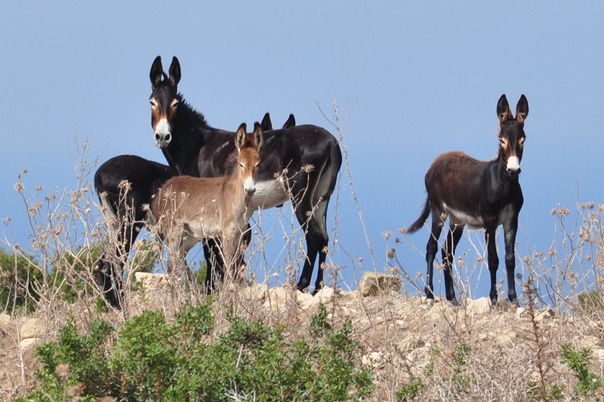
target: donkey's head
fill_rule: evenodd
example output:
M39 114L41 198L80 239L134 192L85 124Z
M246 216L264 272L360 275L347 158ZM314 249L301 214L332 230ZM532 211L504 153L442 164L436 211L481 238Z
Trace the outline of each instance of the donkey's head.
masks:
M263 130L260 124L256 122L254 128L253 134L249 135L246 132L246 124L242 123L239 127L236 133L235 142L238 152L237 161L238 165L236 168L242 180L244 190L247 196L251 197L254 193L256 189L257 169L260 162L260 151L263 141Z
M181 71L179 62L177 58L173 57L169 70L169 76L164 73L161 61L161 57L157 56L152 65L150 72L150 78L152 85L152 92L150 99L152 118L152 127L154 131L154 138L157 146L162 149L167 147L170 143L172 139L172 130L176 114L180 101L178 96L177 85L181 77Z
M507 173L511 176L516 176L521 172L520 163L522 158L524 141L526 137L523 129L525 120L529 111L528 102L525 95L521 95L516 107L516 117L514 118L510 110L508 102L504 93L500 98L497 105L497 113L500 123L499 137L500 145L500 149L499 153L505 163Z

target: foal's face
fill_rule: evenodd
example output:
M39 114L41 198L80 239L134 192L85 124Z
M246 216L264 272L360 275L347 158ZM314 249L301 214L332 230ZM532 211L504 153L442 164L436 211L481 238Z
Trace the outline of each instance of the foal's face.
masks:
M178 59L174 57L171 64L167 78L162 69L161 59L158 55L151 68L150 77L152 85L152 93L150 98L152 121L151 121L154 132L154 138L157 146L162 149L167 147L172 140L172 131L177 110L180 102L178 96L177 87L181 74Z
M238 151L238 156L237 160L238 164L238 174L241 179L246 196L250 197L254 194L256 189L257 169L260 162L260 151L263 141L263 129L259 123L255 124L254 132L249 136L246 132L246 125L242 122L235 135L235 144Z
M246 195L252 197L256 189L257 169L260 162L260 155L258 149L253 147L249 147L241 150L238 159L238 169L240 170L243 184L244 191Z

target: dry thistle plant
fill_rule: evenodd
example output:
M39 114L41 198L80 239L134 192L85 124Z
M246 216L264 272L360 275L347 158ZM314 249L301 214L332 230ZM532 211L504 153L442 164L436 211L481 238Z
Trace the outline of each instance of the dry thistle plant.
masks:
M94 288L86 285L93 282L90 267L94 264L100 235L97 229L98 223L95 214L96 208L91 199L91 186L87 180L91 167L86 161L88 147L85 143L78 151L85 157L77 164L76 180L77 190L62 192L56 189L46 194L41 186L35 186L32 195L27 194L26 176L27 170L22 171L18 176L14 187L22 199L28 218L30 234L30 245L23 245L4 241L5 247L21 257L27 259L35 274L30 279L35 283L19 285L35 290L35 295L29 294L31 301L37 308L51 312L62 307L62 299L79 300L87 300L94 295Z
M423 301L423 277L411 271L399 255L401 247L422 255L411 242L385 232L385 267L378 267L354 187L337 106L334 101L334 118L330 120L340 137L345 163L331 206L333 220L327 261L324 267L327 286L346 290L358 287L348 279L368 270L394 272L406 284L402 292L363 298L352 292L336 292L325 300L328 323L337 329L350 321L351 337L358 342L352 353L359 365L373 370L376 400L494 400L503 401L536 400L555 396L553 390L560 389L561 400L577 399L575 375L560 360L562 345L568 344L579 350L585 347L604 352L602 276L604 265L604 206L590 203L580 204L575 222L569 209L557 208L553 211L554 231L551 249L522 258L522 276L517 280L526 281L520 309L503 305L482 310L475 299L478 284L486 279L485 247L481 232L466 235L470 245L468 250L460 252L454 263L454 281L463 302L460 308L441 301L429 310ZM295 284L305 257L304 229L299 226L293 213L295 206L289 203L280 208L256 213L252 220L252 242L246 250L247 276L255 285L250 286L228 283L216 294L209 296L187 275L176 275L163 291L146 288L135 283L134 273L142 268L165 274L168 269L167 255L152 226L138 238L129 257L120 254L114 225L106 225L89 183L90 165L81 161L77 176L77 190L45 194L43 188L37 188L29 195L25 171L20 175L15 188L22 198L29 221L32 241L30 245L4 244L33 267L32 274L16 284L49 325L48 337L52 338L58 329L72 318L85 331L94 317L105 317L119 329L129 318L139 315L145 310L159 310L172 322L184 304L202 304L211 299L215 329L205 337L215 341L225 332L233 315L252 320L259 320L283 329L283 336L294 341L307 334L317 307L307 307L310 295L296 292ZM124 308L120 311L98 308L97 300L104 300L94 283L93 268L102 252L124 267ZM372 261L359 261L341 241L342 226L340 204L350 192ZM200 267L200 253L192 252L188 259L189 265ZM15 312L14 304L5 306L5 311ZM544 306L551 306L556 312L543 311ZM31 374L23 376L23 383L30 381ZM313 168L309 166L301 174L310 174Z

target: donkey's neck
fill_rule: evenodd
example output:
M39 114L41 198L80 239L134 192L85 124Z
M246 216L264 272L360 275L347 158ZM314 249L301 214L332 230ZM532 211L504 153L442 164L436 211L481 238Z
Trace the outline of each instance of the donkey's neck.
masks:
M172 140L170 144L167 148L162 150L166 159L171 167L177 170L179 174L190 174L196 170L192 167L188 166L192 161L196 161L195 155L205 143L204 133L204 129L210 128L203 114L196 111L185 101L181 94L178 94L179 104L172 130Z
M510 175L507 171L507 165L503 154L500 150L496 159L490 162L486 171L486 180L488 180L488 187L491 192L496 192L501 195L503 193L512 192L519 183L519 175Z
M237 167L233 172L225 177L225 181L223 187L223 194L229 196L228 200L224 197L228 204L228 209L234 212L235 217L240 224L246 224L254 211L250 211L251 199L246 193L244 189L243 176Z

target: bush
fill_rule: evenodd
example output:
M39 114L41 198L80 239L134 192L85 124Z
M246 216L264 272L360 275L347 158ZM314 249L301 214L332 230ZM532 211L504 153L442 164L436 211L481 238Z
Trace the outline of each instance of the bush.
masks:
M590 370L591 360L591 350L586 348L576 351L567 345L562 345L561 361L574 372L577 382L575 389L579 396L583 397L594 394L604 386L602 378Z
M52 269L50 270L49 279L50 288L58 292L61 298L71 303L76 302L82 293L91 293L91 287L94 286L91 275L92 269L100 258L102 251L102 245L100 243L92 247L81 247L74 252L68 251L53 254L52 259Z
M14 254L0 248L0 311L12 311L16 309L23 309L29 311L33 310L39 297L39 289L43 279L43 276L32 257Z
M171 325L160 312L147 312L128 321L116 334L111 325L99 319L93 322L87 334L79 335L73 323L62 329L57 341L39 346L37 350L40 367L37 373L40 387L29 395L29 399L47 401L77 396L83 400L94 400L108 395L118 399L131 401L146 400L184 401L199 400L224 401L249 398L260 401L302 400L309 401L332 401L360 399L371 394L373 390L371 373L356 366L352 355L357 345L350 337L350 321L340 330L333 330L326 320L326 310L322 304L307 337L290 340L282 327L271 328L259 320L251 321L232 315L228 317L229 328L213 342L208 341L213 329L213 318L209 304L198 306L185 305Z
M60 332L58 341L38 346L36 354L41 366L36 372L36 376L39 381L39 389L31 393L26 399L40 401L51 401L66 400L68 396L77 396L81 393L88 395L108 395L111 391L111 376L106 356L106 352L109 346L110 336L114 331L111 325L105 321L93 320L87 335L80 335L77 330L76 325L72 322L66 325Z

